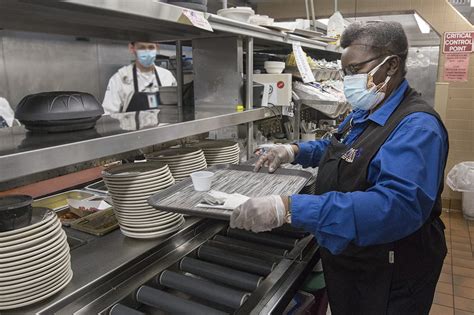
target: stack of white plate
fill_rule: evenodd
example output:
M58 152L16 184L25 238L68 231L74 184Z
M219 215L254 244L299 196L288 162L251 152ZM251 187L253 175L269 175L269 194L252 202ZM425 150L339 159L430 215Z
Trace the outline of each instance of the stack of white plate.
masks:
M240 160L240 151L239 144L233 141L211 140L203 141L192 146L200 148L204 151L205 156L208 166L220 164L239 164Z
M15 230L0 233L0 310L20 308L46 299L64 288L70 281L73 274L71 268L69 249L66 235L56 214L51 210L44 208L33 208L31 225Z
M112 199L115 214L123 234L132 238L154 238L166 235L177 231L184 223L183 215L160 211L155 209L148 204L147 199L152 195L174 184L175 181L167 165L162 163L154 162L146 162L144 163L126 164L112 167L107 169L102 172L103 178Z
M207 168L206 159L202 150L198 148L180 148L178 149L169 149L152 153L146 156L147 160L152 161L158 161L168 165L175 180L180 181L189 177L191 173L203 170Z

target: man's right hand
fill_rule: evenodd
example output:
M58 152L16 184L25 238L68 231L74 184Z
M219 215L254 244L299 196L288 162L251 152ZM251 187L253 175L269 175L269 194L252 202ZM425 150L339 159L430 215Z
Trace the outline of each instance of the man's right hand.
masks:
M264 166L269 168L269 172L272 173L283 164L293 162L297 153L297 145L284 144L286 145L278 145L273 147L267 152L262 155L258 160L255 165L254 171L257 172Z

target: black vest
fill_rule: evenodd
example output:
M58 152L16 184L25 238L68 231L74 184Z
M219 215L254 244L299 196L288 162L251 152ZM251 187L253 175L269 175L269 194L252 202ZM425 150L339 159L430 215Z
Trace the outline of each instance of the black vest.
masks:
M427 222L414 233L400 240L391 243L362 247L356 245L352 242L340 255L332 255L326 248L321 248L321 255L333 314L384 314L386 310L392 285L396 283L401 283L429 270L429 266L436 260L445 258L446 248L444 236L444 227L439 217L441 210L441 193L445 184L441 181L437 199ZM345 192L364 191L373 186L367 179L369 165L374 157L394 130L405 117L415 112L424 112L432 115L437 118L445 130L440 118L436 112L416 92L410 88L406 91L403 101L391 115L383 127L369 120L367 127L352 145L346 145L339 141L348 130L350 124L338 134L334 135L320 163L318 177L316 182L317 194L333 191ZM347 152L354 148L352 158L348 163ZM444 159L446 164L447 155Z

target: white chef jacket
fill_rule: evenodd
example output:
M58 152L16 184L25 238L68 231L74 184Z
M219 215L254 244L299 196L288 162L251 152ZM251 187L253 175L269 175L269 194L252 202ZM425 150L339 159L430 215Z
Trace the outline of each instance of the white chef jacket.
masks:
M104 100L102 105L106 114L125 112L131 100L134 93L133 72L133 64L120 68L111 78L110 78L106 93L105 92ZM159 90L157 81L155 75L152 71L148 72L142 72L137 68L137 76L139 92L156 92ZM155 66L159 78L162 86L176 86L177 82L174 76L169 70Z
M8 102L5 98L0 97L0 115L6 122L9 127L11 127L13 123L14 119L14 112L12 108L10 106Z

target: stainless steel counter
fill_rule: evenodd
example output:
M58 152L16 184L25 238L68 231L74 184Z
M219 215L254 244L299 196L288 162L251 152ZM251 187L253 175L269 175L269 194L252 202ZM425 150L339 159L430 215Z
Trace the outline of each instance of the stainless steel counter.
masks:
M28 314L35 313L50 314L58 312L62 308L95 289L112 277L116 277L119 274L130 264L144 256L148 256L152 253L154 249L167 242L172 238L177 240L176 236L192 229L201 221L201 219L188 217L184 227L178 232L167 237L160 238L149 240L137 240L125 237L118 229L102 237L96 237L70 229L66 228L67 234L71 236L85 241L86 243L76 248L71 251L72 269L74 273L72 280L61 292L46 300L28 307L23 308L12 311L2 311L1 314ZM179 243L173 244L177 247Z

